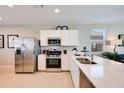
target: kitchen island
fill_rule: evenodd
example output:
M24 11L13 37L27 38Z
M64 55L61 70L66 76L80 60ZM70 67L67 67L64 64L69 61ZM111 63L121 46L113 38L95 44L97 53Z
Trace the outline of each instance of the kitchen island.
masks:
M74 53L70 53L70 69L72 78L74 85L76 88L80 87L80 71L83 72L83 73L87 79L94 87L99 88L124 88L124 64L122 63L121 63L111 60L96 56L93 57L93 62L98 63L96 64L82 64L76 59L79 58L85 58L90 60L92 59L88 56L82 56L84 55L80 52L79 51L80 56L75 56Z

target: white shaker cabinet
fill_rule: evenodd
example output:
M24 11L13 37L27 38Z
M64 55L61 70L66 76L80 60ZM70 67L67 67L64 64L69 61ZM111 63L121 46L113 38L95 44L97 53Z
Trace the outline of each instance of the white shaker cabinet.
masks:
M78 34L78 30L64 30L61 32L61 36L62 46L78 46L78 37L79 39Z
M47 42L48 38L48 34L47 30L44 30L40 31L40 36L41 46L47 46L48 45Z
M76 64L74 59L72 57L68 57L70 58L69 64L71 75L75 88L79 88L80 86L80 77L79 79L80 73L79 68L77 64Z
M69 71L69 58L68 54L62 54L61 57L61 65L62 63L61 67L63 68L60 68L64 71Z
M57 37L61 38L61 31L59 30L50 30L46 31L48 32L48 38L51 37Z
M63 31L61 31L61 45L64 46L69 46L69 41L70 43L69 36L69 31L67 30Z
M59 37L61 40L61 45L64 46L78 46L78 37L79 39L78 34L78 30L41 30L40 33L41 46L48 46L47 42L48 40L48 38L55 37Z
M38 70L46 70L46 54L40 54L42 55L38 55Z
M78 44L79 39L77 38L79 38L78 31L79 30L70 30L69 37L70 41L69 39L70 42L69 43L70 46L77 46Z

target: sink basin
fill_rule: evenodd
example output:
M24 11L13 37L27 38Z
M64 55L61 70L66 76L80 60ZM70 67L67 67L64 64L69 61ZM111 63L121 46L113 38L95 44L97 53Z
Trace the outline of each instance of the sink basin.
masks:
M76 56L81 56L81 54L73 54Z
M76 58L76 60L77 60L82 64L98 64L88 59L84 58Z

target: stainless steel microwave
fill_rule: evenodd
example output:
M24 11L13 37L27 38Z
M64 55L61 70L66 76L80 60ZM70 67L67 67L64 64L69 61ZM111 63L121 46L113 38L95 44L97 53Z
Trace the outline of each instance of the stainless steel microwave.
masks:
M60 46L61 44L61 39L57 37L50 37L52 38L48 38L48 45L52 46L56 45L54 46Z

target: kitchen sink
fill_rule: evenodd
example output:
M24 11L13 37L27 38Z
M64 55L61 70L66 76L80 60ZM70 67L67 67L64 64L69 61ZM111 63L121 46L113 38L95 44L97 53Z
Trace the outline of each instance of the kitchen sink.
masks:
M81 54L73 54L76 56L81 56Z
M86 58L76 58L76 60L77 60L82 64L98 64Z

